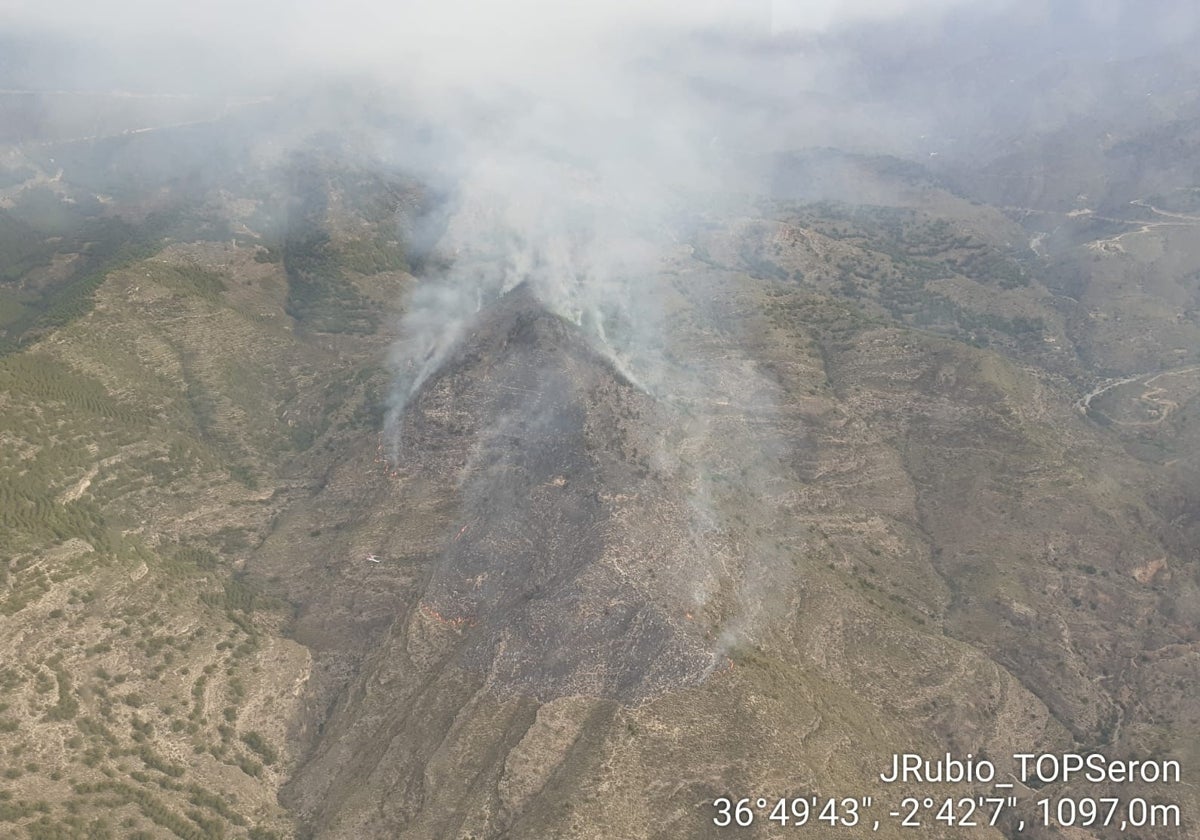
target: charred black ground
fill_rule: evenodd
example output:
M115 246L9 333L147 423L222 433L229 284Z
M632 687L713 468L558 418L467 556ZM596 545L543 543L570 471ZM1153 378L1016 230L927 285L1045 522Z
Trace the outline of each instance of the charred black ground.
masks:
M571 693L632 699L699 679L713 663L703 637L681 617L677 604L631 573L642 558L627 555L620 508L627 499L658 507L669 495L640 442L622 428L620 419L654 415L653 400L635 389L575 326L546 310L526 285L509 292L478 320L463 345L410 402L405 415L400 448L402 475L427 475L457 499L452 539L434 565L420 608L421 615L459 631L453 659L488 676L489 683L544 699Z
M681 581L697 579L691 567L706 556L691 528L689 501L656 462L669 412L628 381L576 325L547 310L527 286L518 286L483 311L448 358L408 401L400 426L399 463L374 474L371 506L392 505L378 571L350 560L335 587L305 590L298 632L326 664L314 696L331 705L314 741L315 754L291 784L287 800L317 826L331 815L355 810L356 787L365 775L389 791L381 826L400 827L416 808L426 763L454 725L456 711L480 698L521 716L556 698L587 696L612 710L700 682L729 663L719 654L712 622L696 612ZM403 576L394 589L381 587L375 574ZM503 725L487 738L506 739Z

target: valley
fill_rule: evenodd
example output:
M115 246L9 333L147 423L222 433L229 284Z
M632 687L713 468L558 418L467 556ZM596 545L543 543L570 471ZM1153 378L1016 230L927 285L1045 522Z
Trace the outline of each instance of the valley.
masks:
M130 114L91 102L60 113L46 136L5 138L0 187L0 835L37 839L722 838L711 803L722 796L878 798L878 777L897 754L986 756L1006 778L1016 753L1069 752L1200 766L1200 516L1200 315L1195 218L1179 160L1162 152L1027 186L1031 148L1062 141L1049 129L971 169L950 153L919 162L869 149L799 148L738 164L771 175L769 191L687 184L641 241L584 237L619 216L593 196L559 230L534 199L517 209L554 247L486 226L497 207L461 196L418 160L434 131L381 99L338 91L245 99L236 106L136 97ZM1193 123L1170 112L1107 142L1176 148ZM1032 790L982 837L1083 837L1036 824ZM550 170L590 189L600 177L579 160L555 158ZM1037 797L1096 795L1079 779L1039 787ZM1184 813L1200 814L1200 795L1190 783L1169 791ZM581 252L610 273L561 273ZM1099 792L1153 798L1153 785L1134 783ZM114 122L68 143L98 109ZM1194 817L1153 837L1196 837ZM961 837L959 828L933 824L921 836ZM922 785L900 783L888 796L924 796ZM847 829L822 823L808 833L841 838ZM900 824L883 824L879 837L911 837ZM762 819L745 836L774 836Z

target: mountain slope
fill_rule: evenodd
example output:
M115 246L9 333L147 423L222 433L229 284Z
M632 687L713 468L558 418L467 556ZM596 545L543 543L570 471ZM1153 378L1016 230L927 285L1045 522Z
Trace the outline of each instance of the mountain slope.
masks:
M1197 482L1191 250L1154 225L1098 254L1093 220L1025 246L1037 227L1011 209L975 205L913 164L823 151L810 154L842 195L779 194L743 218L706 217L684 230L645 283L662 331L622 336L642 357L619 357L588 318L565 317L536 279L480 302L458 339L411 393L410 338L394 328L414 289L437 296L455 262L435 249L410 258L401 232L420 228L425 191L380 163L367 165L327 140L282 163L245 157L245 176L196 175L202 199L180 211L170 181L111 208L91 206L82 229L123 219L86 278L74 272L87 243L26 222L8 230L34 264L4 280L5 301L21 301L1 362L0 625L5 832L83 837L719 837L712 801L722 796L902 797L928 788L878 784L894 752L987 754L1007 773L1012 752L1100 750L1113 757L1199 759ZM1121 286L1149 264L1136 320ZM69 170L43 210L84 196ZM119 139L75 152L128 160ZM1170 790L1187 814L1200 806L1192 787ZM979 835L1013 836L1021 812ZM1051 784L1044 796L1096 794L1096 790ZM1161 212L1189 214L1188 204L1146 199ZM803 831L840 838L848 829L820 824ZM876 206L847 202L870 184ZM384 426L387 406L400 407L398 428ZM879 836L912 833L885 821ZM959 836L939 823L924 836ZM746 837L773 833L761 818Z

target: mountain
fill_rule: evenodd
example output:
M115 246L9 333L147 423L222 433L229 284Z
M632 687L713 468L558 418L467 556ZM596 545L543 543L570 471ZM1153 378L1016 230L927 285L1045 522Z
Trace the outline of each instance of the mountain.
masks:
M1107 147L1080 142L1121 108L1060 125L1022 125L1022 149L960 156L819 145L753 155L744 163L771 191L680 202L650 269L606 278L628 298L587 309L553 258L491 260L455 242L486 212L411 160L434 129L340 89L218 108L177 125L177 102L138 126L80 140L54 132L6 146L0 188L0 687L0 833L37 838L461 838L726 837L713 804L719 797L874 801L991 793L985 785L880 784L894 753L988 757L1007 775L1015 752L1099 752L1111 758L1200 763L1200 577L1197 566L1200 402L1195 181L1187 171L1195 105L1181 96L1157 123L1136 109ZM982 837L1076 837L1039 823L1036 799L1111 795L1200 808L1195 787L1069 781L1032 788ZM1080 151L1040 182L1034 170L1055 148ZM839 838L856 829L815 821L798 831ZM1196 837L1191 819L1141 836ZM921 836L958 837L963 829L927 819ZM907 838L913 831L885 818L872 834ZM779 833L761 811L746 837Z

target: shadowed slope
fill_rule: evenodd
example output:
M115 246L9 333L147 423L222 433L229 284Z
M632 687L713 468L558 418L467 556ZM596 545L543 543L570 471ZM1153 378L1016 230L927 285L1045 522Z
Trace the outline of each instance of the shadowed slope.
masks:
M488 673L488 681L538 697L580 693L634 699L659 689L697 680L712 664L703 638L685 618L679 594L656 578L693 562L700 552L681 550L690 543L684 501L673 496L651 466L653 441L626 421L655 415L656 407L589 346L574 326L545 311L525 287L518 287L481 320L461 348L421 390L407 409L401 444L403 472L454 484L459 506L453 536L434 568L420 608L422 615L461 630L460 663Z

